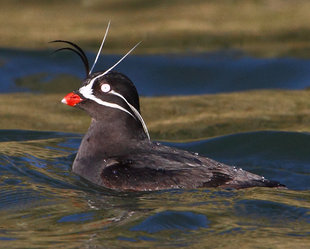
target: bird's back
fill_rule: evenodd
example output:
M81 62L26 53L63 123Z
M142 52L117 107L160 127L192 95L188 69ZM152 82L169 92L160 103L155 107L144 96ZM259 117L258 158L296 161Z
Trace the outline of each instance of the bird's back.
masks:
M264 187L284 187L277 182L270 181L261 176L218 162L208 158L199 156L193 153L165 146L155 143L150 143L146 142L138 146L127 155L108 159L103 162L104 165L101 172L100 185L114 189L122 190L145 191L178 188L184 188L191 189L203 187L237 188L237 189L257 186Z

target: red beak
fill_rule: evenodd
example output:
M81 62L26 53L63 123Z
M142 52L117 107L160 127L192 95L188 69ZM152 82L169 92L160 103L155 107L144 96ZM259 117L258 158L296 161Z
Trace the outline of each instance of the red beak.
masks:
M68 94L62 99L62 101L61 102L70 106L74 106L79 103L83 100L80 96L73 92L72 92Z

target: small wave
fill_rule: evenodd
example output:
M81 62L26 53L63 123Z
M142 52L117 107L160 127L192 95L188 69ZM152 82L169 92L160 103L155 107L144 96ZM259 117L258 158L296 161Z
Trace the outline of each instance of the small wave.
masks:
M81 140L81 135L67 133L12 130L2 130L0 144L0 225L0 241L7 247L47 247L53 242L64 248L100 247L104 245L113 248L131 248L140 245L148 248L161 247L173 248L182 246L193 247L197 244L210 244L213 240L216 245L221 241L227 242L229 238L240 241L257 234L259 238L288 240L297 245L301 239L309 241L309 227L310 223L309 210L310 158L306 151L309 145L309 134L289 132L256 132L237 134L193 142L169 144L183 149L187 149L224 162L237 165L255 173L262 173L268 178L277 180L287 185L291 190L285 190L258 188L239 190L200 189L190 190L171 190L143 193L125 193L115 192L92 185L71 172L71 166ZM32 238L40 238L39 242Z

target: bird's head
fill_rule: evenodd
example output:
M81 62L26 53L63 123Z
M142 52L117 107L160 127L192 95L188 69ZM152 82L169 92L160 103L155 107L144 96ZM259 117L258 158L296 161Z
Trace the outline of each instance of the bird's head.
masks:
M94 67L101 51L106 35L105 35L95 61L91 69L90 70L87 56L79 46L72 42L61 40L57 40L52 42L61 42L70 45L70 47L61 48L55 51L65 50L69 50L74 52L79 55L83 62L85 67L87 77L83 82L80 88L68 94L62 99L62 103L85 110L94 120L102 122L110 122L116 120L113 123L117 124L117 120L126 120L132 125L141 126L147 138L150 138L146 125L140 113L139 96L135 86L130 79L123 74L112 71L111 70L123 60L139 43L135 46L115 64L105 71L101 72L91 73Z

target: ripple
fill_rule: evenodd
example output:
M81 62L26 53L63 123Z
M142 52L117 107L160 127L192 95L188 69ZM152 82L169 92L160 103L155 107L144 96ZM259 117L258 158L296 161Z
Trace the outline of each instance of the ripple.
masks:
M310 155L309 151L310 145L310 133L267 131L260 131L258 132L253 132L234 134L210 139L187 143L179 143L169 144L180 148L196 152L203 155L228 164L239 167L257 174L262 175L266 178L278 181L284 184L290 189L303 190L310 190Z
M136 247L155 248L163 247L170 248L187 247L191 248L207 245L211 247L229 248L233 244L247 241L249 248L256 246L263 248L272 247L275 240L278 245L301 246L309 244L310 216L310 157L308 150L310 141L308 133L286 132L250 132L185 143L165 143L185 149L234 165L279 181L289 186L288 190L257 188L241 190L199 189L191 190L169 190L144 193L117 192L96 186L82 179L70 171L82 135L52 132L1 130L0 146L0 242L7 248L39 247L48 249L51 244L67 248L105 247L110 248L132 248Z
M208 227L209 222L207 219L207 217L201 214L196 214L192 212L188 212L184 211L183 212L177 211L163 211L165 212L160 212L154 215L149 217L143 221L139 224L131 228L130 231L144 231L150 233L155 233L161 231L174 229L181 230L195 230L199 228L204 228Z

